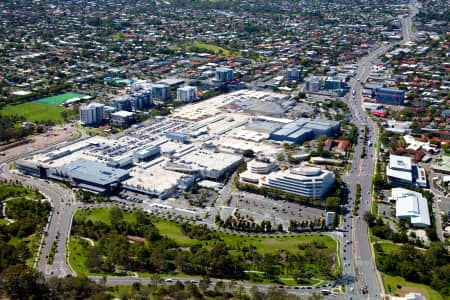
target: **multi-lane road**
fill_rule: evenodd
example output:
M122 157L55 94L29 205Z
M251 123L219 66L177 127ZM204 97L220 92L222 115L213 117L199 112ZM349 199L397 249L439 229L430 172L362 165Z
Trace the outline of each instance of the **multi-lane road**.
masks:
M366 114L362 105L362 89L361 82L365 82L370 74L374 61L388 50L393 45L385 44L372 52L357 63L357 73L355 77L350 83L351 92L346 99L347 104L351 107L352 115L352 120L358 128L362 129L367 125L368 133L368 142L365 146L361 142L355 146L354 159L350 172L344 175L343 179L349 191L349 202L345 216L344 228L347 230L341 244L341 254L344 259L343 279L347 284L347 291L353 299L383 299L385 293L381 279L376 267L367 235L368 227L362 216L366 211L370 211L372 203L371 188L375 160L377 156L376 150L377 140L377 126ZM401 18L403 39L399 44L404 44L413 39L414 35L412 28L412 18L418 11L414 2L410 2L410 15ZM356 184L361 184L361 196L358 217L352 217L352 210L356 195ZM362 147L366 147L366 156L361 159ZM363 287L367 294L361 295ZM352 240L352 244L346 244L347 240ZM361 129L360 135L365 133Z

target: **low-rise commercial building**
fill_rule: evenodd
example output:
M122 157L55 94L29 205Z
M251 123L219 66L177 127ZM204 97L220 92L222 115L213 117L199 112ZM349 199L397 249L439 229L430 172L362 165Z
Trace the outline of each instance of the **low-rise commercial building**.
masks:
M240 174L240 180L247 183L258 184L260 179L272 171L279 167L276 162L273 158L267 157L263 155L258 155L258 157L254 159L247 163L247 170Z
M243 161L242 155L220 152L207 149L193 149L193 151L186 151L186 153L181 153L177 159L173 160L165 165L165 169L176 171L188 174L192 174L198 177L217 180L228 172L233 170L239 166Z
M428 206L427 199L420 193L406 189L402 188L392 188L392 195L389 200L396 203L396 217L400 219L410 219L412 225L416 227L428 227L431 225Z
M436 163L431 166L432 170L436 172L446 174L450 174L450 156L448 155L442 155Z
M412 161L410 157L394 155L390 155L389 163L386 169L386 174L388 178L390 184L395 185L405 186L426 187L427 183L426 174L424 169L412 164Z
M135 120L135 113L127 111L117 111L119 112L112 113L111 116L111 123L121 126L126 124L130 124L134 122Z

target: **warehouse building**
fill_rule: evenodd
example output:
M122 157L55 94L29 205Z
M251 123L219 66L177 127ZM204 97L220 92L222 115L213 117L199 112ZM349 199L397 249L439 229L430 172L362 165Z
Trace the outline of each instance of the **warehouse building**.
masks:
M300 118L284 125L280 128L275 130L271 133L269 138L273 140L285 142L302 143L303 141L315 138L321 135L332 136L340 131L340 122L321 119Z
M277 189L293 194L315 199L321 199L333 185L335 181L335 177L333 173L329 171L323 170L320 168L302 166L298 168L282 170L272 173L260 179L259 184L263 187Z

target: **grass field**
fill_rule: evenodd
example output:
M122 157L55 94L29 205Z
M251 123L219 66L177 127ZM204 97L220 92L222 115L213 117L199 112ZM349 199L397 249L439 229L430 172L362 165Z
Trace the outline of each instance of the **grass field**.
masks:
M69 262L72 267L77 273L81 273L86 274L88 273L88 270L85 264L86 263L89 251L88 248L84 247L83 244L79 238L76 238L71 236L70 239L69 245L70 253L69 258Z
M28 102L23 104L15 105L7 105L3 107L0 111L0 115L15 115L22 116L28 121L34 122L37 121L45 121L50 120L56 123L62 122L63 120L61 113L66 108L53 106L35 102Z
M258 252L262 254L274 252L282 249L288 251L301 251L297 249L299 245L314 242L321 243L329 249L335 250L336 246L336 242L330 237L325 235L323 236L318 235L286 237L249 237L244 234L242 235L236 235L221 233L220 236L225 243L233 247L236 246L242 247L252 245L256 247ZM206 243L211 241L201 241L194 239L192 239L182 233L180 225L174 222L160 219L154 219L153 221L154 225L158 228L161 235L164 235L178 243L181 246L191 246L195 244ZM105 208L98 208L94 209L78 211L76 215L84 216L93 221L101 221L110 224L109 217L109 209ZM123 211L124 220L133 222L135 220L132 213Z
M240 249L245 246L254 246L259 254L273 253L281 250L299 253L304 252L298 247L301 245L316 243L334 252L336 249L336 243L331 237L318 235L286 237L250 237L244 234L243 235L219 233L220 239L224 242L231 248L230 253L233 255L243 254ZM211 247L211 243L216 242L213 240L207 240L203 241L189 238L181 232L181 225L171 221L153 218L152 222L159 230L160 234L173 240L179 245L183 247L188 247L197 244L202 244L207 247ZM87 258L90 245L78 237L71 237L70 244L70 256L69 260L71 265L77 273L91 275L85 265ZM280 278L288 278L286 279L270 280L257 273L251 273L250 282L257 283L279 284L292 285L311 285L317 283L314 279L298 282L291 279L290 271L284 267L279 268ZM110 225L110 210L107 208L96 208L94 209L76 211L75 217L83 216L92 221L101 221ZM165 277L191 277L193 276L178 272L169 274L158 274L158 276ZM133 213L123 211L123 219L130 222L135 222L135 217ZM143 272L139 272L139 277L148 277L153 274ZM308 266L313 270L317 267L312 265ZM257 271L256 267L250 271Z
M88 218L89 220L94 221L100 221L110 225L110 217L109 209L107 208L95 208L97 209L81 210L80 210L76 212L75 216L84 216ZM129 212L123 211L123 219L126 221L131 222L135 221L135 218L133 214Z
M398 245L390 243L378 243L380 244L383 251L383 252L387 253L391 253L392 251L397 250L400 248L400 245Z
M420 293L425 296L427 300L444 300L440 294L440 293L430 287L423 284L414 283L406 281L405 279L399 276L392 276L383 274L383 282L386 293L393 295L406 296L404 295L412 292L416 292Z
M35 102L51 105L56 106L61 104L71 99L84 97L85 95L73 93L63 93L65 94L61 94L36 100Z
M194 49L204 50L210 52L212 52L217 55L232 56L240 56L240 52L232 52L221 47L202 42L195 42L192 44L187 46L186 49L187 51L191 51Z

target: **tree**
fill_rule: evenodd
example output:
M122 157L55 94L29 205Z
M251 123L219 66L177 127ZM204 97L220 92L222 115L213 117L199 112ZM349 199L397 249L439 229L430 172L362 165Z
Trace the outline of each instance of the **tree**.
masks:
M49 291L45 283L44 277L39 273L32 269L20 264L19 264L8 267L1 275L2 279L0 282L0 287L6 294L6 295L12 299L27 299L31 297L34 299L43 299L48 298Z
M369 211L367 211L365 212L363 217L366 222L367 223L369 227L373 227L375 225L376 217Z
M327 197L325 201L325 206L327 209L328 210L334 211L338 211L338 210L340 206L340 198L338 197Z
M156 288L157 287L161 279L160 275L158 274L152 274L151 276L151 280L152 286L153 284Z
M206 291L208 288L211 282L210 278L208 277L204 277L200 280L199 284L199 288L203 291Z
M336 228L338 227L339 223L339 216L336 214L333 219L333 227Z
M252 158L254 155L254 151L252 149L248 149L243 151L243 156L248 158Z

